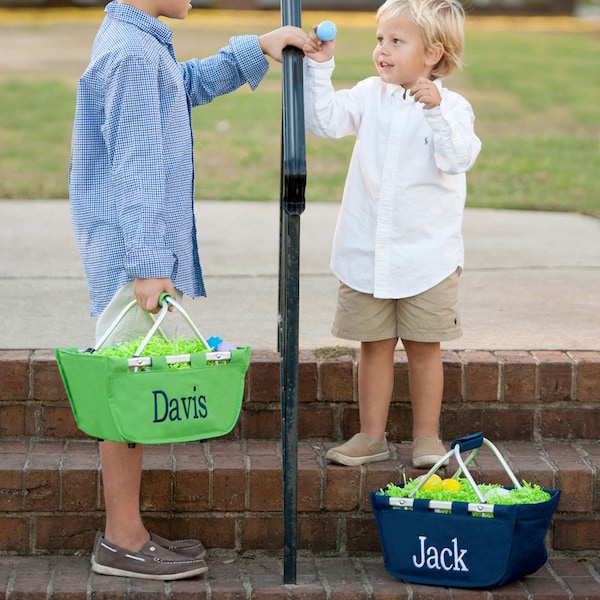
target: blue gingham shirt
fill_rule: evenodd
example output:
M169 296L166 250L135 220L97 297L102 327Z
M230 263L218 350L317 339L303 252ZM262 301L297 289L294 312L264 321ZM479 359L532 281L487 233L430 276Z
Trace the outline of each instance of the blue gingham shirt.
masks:
M194 190L193 141L190 107L210 102L214 97L233 91L247 82L253 90L268 71L268 63L261 50L256 36L233 37L215 56L178 63L173 50L171 30L165 23L129 5L112 2L106 8L107 15L98 32L93 48L91 62L79 81L73 134L69 181L72 222L88 283L93 317L100 314L120 287L134 278L171 278L176 289L193 297L206 295L198 253L193 202Z

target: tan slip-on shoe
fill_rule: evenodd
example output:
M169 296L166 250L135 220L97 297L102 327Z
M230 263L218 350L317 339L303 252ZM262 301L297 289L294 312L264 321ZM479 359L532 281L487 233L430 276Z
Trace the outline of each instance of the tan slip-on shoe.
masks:
M380 461L388 459L390 454L386 439L382 442L375 442L367 433L356 433L350 440L339 446L330 449L326 454L326 459L336 463L348 466L360 465L366 463Z
M434 436L418 436L413 442L412 463L415 468L430 468L446 455L447 451L440 440ZM445 460L442 466L448 465L449 460Z

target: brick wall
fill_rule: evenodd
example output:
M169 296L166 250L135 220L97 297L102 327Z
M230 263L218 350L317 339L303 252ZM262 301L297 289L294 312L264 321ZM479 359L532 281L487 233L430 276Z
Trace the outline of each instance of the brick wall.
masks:
M547 440L600 439L600 351L444 351L445 384L441 428L443 438L448 440L482 429L490 440L536 441ZM1 350L0 355L0 437L32 436L41 439L86 437L76 428L52 351ZM329 358L316 358L312 352L304 351L300 355L299 374L299 434L301 439L341 440L356 432L358 425L357 380L357 359L350 354ZM276 352L254 351L248 373L242 415L229 439L275 439L281 436L280 404L279 357ZM411 438L411 414L408 393L408 368L404 351L397 351L395 359L395 387L389 422L389 438L397 442Z

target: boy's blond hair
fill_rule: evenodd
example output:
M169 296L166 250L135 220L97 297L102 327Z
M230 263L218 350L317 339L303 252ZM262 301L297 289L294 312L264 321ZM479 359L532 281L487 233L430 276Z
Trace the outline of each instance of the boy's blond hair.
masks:
M432 71L431 75L432 79L445 77L453 71L462 67L461 58L464 46L464 10L459 0L387 0L384 4L380 6L376 14L376 21L396 17L404 13L408 13L420 32L423 43L427 49L431 49L435 43L441 43L444 49L443 55Z

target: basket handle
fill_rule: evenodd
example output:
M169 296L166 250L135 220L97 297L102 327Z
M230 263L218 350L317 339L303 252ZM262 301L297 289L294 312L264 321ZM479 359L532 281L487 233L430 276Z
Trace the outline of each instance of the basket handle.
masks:
M451 450L434 465L420 481L418 485L413 489L409 497L413 497L432 475L437 472L448 459L454 456L459 466L458 470L452 475L451 479L456 479L463 473L481 502L486 502L469 470L468 466L476 457L482 445L484 445L492 451L502 466L516 488L520 489L522 486L507 463L493 443L483 436L483 432L478 432L454 440L451 444ZM462 459L461 452L471 450L470 454L465 461Z
M451 442L451 446L452 450L456 445L459 445L462 451L472 450L476 448L480 448L483 443L484 439L482 430L479 432L458 438Z
M170 306L175 307L185 320L190 328L197 337L208 350L210 346L181 305L169 293L162 293L159 298L158 303L161 309L153 325L150 329L134 354L133 358L139 357L149 341L159 328L162 322L166 316Z
M159 299L159 303L164 302L171 305L178 310L178 311L185 320L188 325L192 331L203 344L207 349L210 349L210 345L196 326L189 315L185 310L181 304L177 301L170 295L166 293L162 293Z
M193 322L188 314L181 305L170 294L163 292L159 297L158 303L161 309L156 319L150 313L146 313L153 322L152 327L134 354L134 357L138 357L144 349L153 335L158 331L166 338L160 327L168 311L170 305L177 309L187 323L190 328L208 350L210 346ZM94 347L89 350L89 353L93 353L100 349L126 315L137 303L135 299L125 306Z
M454 450L454 454L459 465L459 469L453 474L452 478L459 477L462 471L469 478L467 466L474 460L480 448L478 447L472 450L471 453L464 462L459 452L470 449L461 446L460 443L455 446L453 445L460 440L455 440L452 445ZM482 436L482 444L486 446L495 456L511 480L511 481L516 488L520 489L523 487L514 474L507 462L494 444L486 438Z
M117 326L131 309L137 304L137 300L133 300L127 305L123 309L107 329L100 339L93 348L87 350L86 352L93 353L100 349L116 328Z

